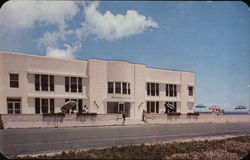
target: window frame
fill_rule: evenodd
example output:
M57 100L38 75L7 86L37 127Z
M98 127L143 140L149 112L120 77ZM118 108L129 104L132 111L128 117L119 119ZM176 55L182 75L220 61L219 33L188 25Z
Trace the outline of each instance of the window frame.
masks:
M19 88L19 74L17 73L9 73L9 87L12 88Z

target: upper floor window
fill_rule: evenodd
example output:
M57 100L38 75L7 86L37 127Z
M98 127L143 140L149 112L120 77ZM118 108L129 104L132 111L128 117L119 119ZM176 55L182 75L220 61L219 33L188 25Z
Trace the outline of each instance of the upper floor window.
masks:
M130 84L131 83L123 82L108 82L108 93L112 93L125 94L129 94L131 93Z
M38 91L42 90L43 91L54 91L54 76L52 75L45 75L35 74L35 90Z
M82 92L82 78L78 77L65 77L65 92Z
M147 95L150 96L159 96L159 83L147 83Z
M193 86L188 86L188 94L189 96L193 96Z
M18 88L19 86L19 78L18 74L11 73L9 74L10 78L10 87L13 88Z
M177 85L171 84L166 84L166 96L175 97L177 96Z

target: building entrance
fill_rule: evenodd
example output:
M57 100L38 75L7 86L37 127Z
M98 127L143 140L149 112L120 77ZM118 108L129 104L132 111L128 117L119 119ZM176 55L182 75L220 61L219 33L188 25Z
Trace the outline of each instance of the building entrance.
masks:
M107 102L107 113L120 113L118 114L125 112L125 116L128 117L130 117L130 106L131 106L129 102Z

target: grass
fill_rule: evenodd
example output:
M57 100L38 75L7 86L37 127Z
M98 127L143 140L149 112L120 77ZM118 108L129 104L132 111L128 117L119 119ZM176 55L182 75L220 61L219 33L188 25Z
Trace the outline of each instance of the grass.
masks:
M148 145L143 144L141 145L131 145L119 147L116 146L108 148L102 149L93 149L86 151L74 151L64 152L51 156L42 155L32 158L43 159L153 159L176 160L238 160L250 155L250 135L245 136L241 136L237 137L214 140L193 141L185 142L176 142L160 144ZM28 157L12 157L15 159L29 159L32 157L26 156Z

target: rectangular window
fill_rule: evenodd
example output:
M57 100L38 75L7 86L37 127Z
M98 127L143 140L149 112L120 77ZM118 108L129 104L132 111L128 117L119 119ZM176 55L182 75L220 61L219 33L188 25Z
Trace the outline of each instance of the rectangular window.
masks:
M42 99L42 113L48 113L48 99Z
M55 113L54 103L54 99L50 99L50 113Z
M40 114L40 98L35 98L35 112L36 114Z
M151 96L155 96L155 90L156 92L155 84L156 83L151 83Z
M41 85L42 91L48 91L48 75L41 75L41 83L42 87Z
M169 96L169 86L170 85L166 84L166 96Z
M71 92L77 92L77 78L75 77L70 77L71 85Z
M40 75L39 74L35 74L35 89L36 91L40 91Z
M115 93L121 93L121 82L115 82Z
M13 88L18 88L19 86L19 81L18 83L19 79L18 81L19 77L18 79L18 74L14 74L12 73L8 75L10 76L10 87Z
M147 83L147 95L150 96L150 83Z
M157 101L147 101L147 112L150 113L159 113L159 102Z
M7 110L8 114L20 114L21 112L21 99L19 98L7 98Z
M177 110L177 103L175 102L169 102L168 100L165 104L165 113L175 113Z
M82 78L78 78L78 92L82 92Z
M82 99L78 99L78 112L81 113L82 113L83 108L83 104Z
M151 102L147 101L147 113L150 113L150 103Z
M151 102L151 107L150 105L151 110L150 111L151 113L155 113L155 102Z
M123 94L127 94L127 83L125 82L123 82L122 85Z
M172 97L173 97L173 85L171 83L169 86L169 96Z
M193 110L194 103L192 102L188 102L188 108L189 110Z
M177 86L175 84L174 87L173 91L174 95L172 96L176 97L177 95Z
M166 96L175 97L177 96L177 85L173 84L166 84Z
M160 84L156 83L156 96L159 96L159 85Z
M65 77L65 92L69 92L69 77Z
M113 82L108 82L108 93L113 93Z
M131 94L130 83L128 83L128 94Z
M188 89L189 96L193 96L193 87L191 86L189 86Z
M50 85L50 91L54 91L54 76L50 75L49 77Z

